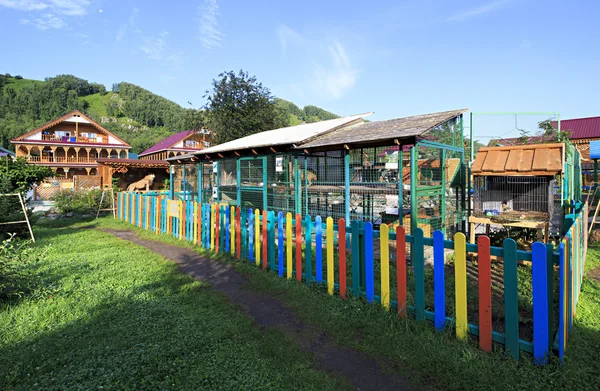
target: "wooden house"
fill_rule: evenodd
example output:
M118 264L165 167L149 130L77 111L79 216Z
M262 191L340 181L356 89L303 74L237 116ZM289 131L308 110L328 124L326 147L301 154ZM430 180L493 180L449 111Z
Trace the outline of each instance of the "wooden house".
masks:
M143 152L139 154L139 159L146 160L163 160L181 155L197 152L209 147L214 144L214 133L209 129L203 128L199 130L188 130L171 135Z
M77 175L97 175L97 165L96 160L100 158L126 158L131 147L130 145L81 112L76 110L45 124L11 140L15 147L16 157L24 157L31 163L50 167L55 172L57 177L72 178Z

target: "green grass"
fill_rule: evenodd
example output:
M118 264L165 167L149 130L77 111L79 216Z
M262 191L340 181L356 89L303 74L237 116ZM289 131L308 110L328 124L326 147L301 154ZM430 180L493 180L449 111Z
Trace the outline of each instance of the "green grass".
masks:
M44 83L45 82L40 80L26 79L20 79L11 78L9 81L8 85L9 85L14 88L15 92L23 89L31 85L40 84Z
M286 389L301 384L303 388L322 389L347 389L349 383L312 368L312 358L281 333L269 329L262 331L232 303L208 286L178 272L176 265L145 249L94 229L84 229L95 224L76 223L71 225L63 220L36 226L37 249L47 249L47 258L27 264L28 271L38 275L41 282L36 290L19 301L0 305L0 382L2 390L71 389L132 389L141 390L174 389L178 390L215 389ZM114 225L113 221L107 220L103 225Z
M89 105L88 110L91 114L98 118L104 116L108 116L106 106L106 104L110 99L113 94L109 92L110 93L104 94L98 93L85 96L78 99L88 102Z
M550 389L597 390L597 376L600 366L597 356L600 351L600 283L585 278L573 332L569 340L566 362L562 366L554 356L549 365L540 367L531 365L530 357L524 357L518 362L505 355L502 347L496 346L493 354L481 352L473 339L467 343L457 342L452 329L442 334L437 333L431 324L422 324L411 319L399 320L394 313L388 313L376 305L368 305L362 300L350 299L345 301L337 297L327 296L325 288L307 285L279 278L273 273L266 273L247 262L234 261L224 256L218 257L225 262L231 262L236 268L250 277L252 289L277 297L291 307L301 319L316 326L338 343L377 357L383 365L388 365L391 371L407 376L413 381L444 390L546 390ZM180 246L186 246L201 252L198 248L165 235L158 235L132 227L142 237ZM586 270L600 266L600 246L589 248ZM104 220L102 224L123 227L132 226L110 220Z

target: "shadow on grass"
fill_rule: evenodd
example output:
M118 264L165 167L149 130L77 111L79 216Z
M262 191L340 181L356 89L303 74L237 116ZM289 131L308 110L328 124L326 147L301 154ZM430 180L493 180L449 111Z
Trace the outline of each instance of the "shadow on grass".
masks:
M10 336L0 343L0 381L5 389L135 389L140 390L171 389L235 389L284 388L296 379L314 389L344 389L348 385L311 368L309 357L287 342L281 334L271 331L259 332L248 318L232 308L226 299L188 277L178 273L166 273L161 279L131 287L126 294L111 300L123 287L114 286L113 291L89 292L107 296L100 304L87 306L86 292L68 293L78 295L78 299L66 308L50 300L37 303L23 303L29 308L23 313L36 312L30 316L38 321L34 324L14 319Z

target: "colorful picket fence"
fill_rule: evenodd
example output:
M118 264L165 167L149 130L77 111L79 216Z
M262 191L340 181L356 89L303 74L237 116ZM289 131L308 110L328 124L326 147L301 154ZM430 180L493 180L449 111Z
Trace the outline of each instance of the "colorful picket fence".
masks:
M506 239L501 247L491 247L488 236L480 236L475 244L467 243L464 233L456 233L452 240L446 240L442 231L435 231L432 238L424 238L422 229L416 229L413 235L407 235L402 225L392 229L383 224L377 232L371 223L352 221L349 226L343 218L335 221L330 217L325 218L278 213L222 205L170 200L163 196L147 196L131 193L118 193L117 198L117 217L144 229L192 242L217 253L226 253L240 260L246 260L281 277L323 285L329 295L363 297L369 303L378 303L388 310L395 310L401 318L410 314L418 320L430 320L440 332L454 328L458 340L466 340L469 334L476 337L482 350L492 352L493 343L503 345L512 358L519 359L521 351L531 353L536 364L545 364L554 347L563 358L579 294L587 241L583 213L588 213L585 206L575 220L557 253L550 244L534 243L531 252L517 250L517 243L512 239ZM533 339L527 341L519 336L519 320L518 265L520 261L531 262L532 285ZM503 258L503 332L492 330L492 257ZM478 324L468 323L467 291L475 289L467 276L467 256L477 257L476 291L478 299ZM433 311L426 307L425 248L433 248ZM454 257L454 286L446 286L446 250L452 250ZM553 276L555 263L560 269L560 303L553 303ZM412 265L414 281L413 304L409 306L408 277L409 261ZM455 314L446 312L447 290L454 293ZM553 310L556 306L559 311L558 331L553 326ZM391 273L390 258L394 261L395 273ZM352 280L347 281L348 272ZM396 287L394 298L392 287Z
M572 222L570 227L560 244L559 251L560 258L559 275L559 321L556 346L558 350L559 358L563 361L567 345L568 339L573 327L573 320L576 315L576 309L581 290L581 285L583 281L584 269L587 252L588 232L588 217L589 207L587 203L583 205L577 205L571 208L573 213L567 215L566 220Z

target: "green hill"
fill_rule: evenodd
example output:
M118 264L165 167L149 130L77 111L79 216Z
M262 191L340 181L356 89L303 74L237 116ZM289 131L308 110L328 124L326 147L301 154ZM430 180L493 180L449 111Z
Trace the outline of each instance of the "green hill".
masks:
M74 110L80 110L132 145L132 151L138 153L148 148L173 133L202 126L207 120L202 110L184 108L169 100L133 84L124 82L113 84L112 91L108 91L104 85L90 82L72 75L60 75L40 81L5 74L0 76L0 146L11 148L10 139ZM302 109L291 102L276 97L275 104L277 109L279 126L289 126L307 122L313 122L339 117L334 114L314 106L307 106Z

